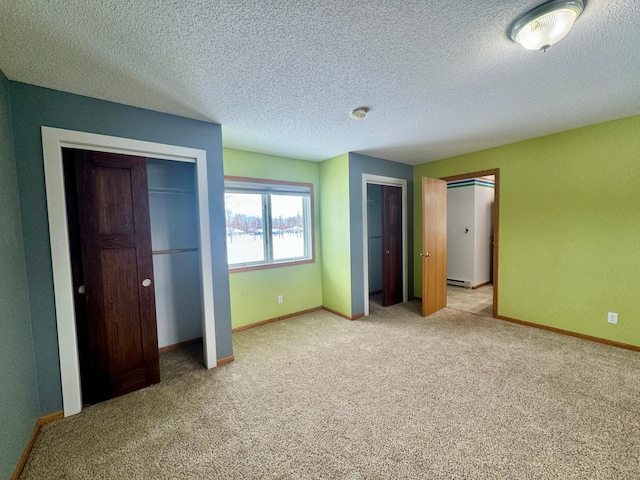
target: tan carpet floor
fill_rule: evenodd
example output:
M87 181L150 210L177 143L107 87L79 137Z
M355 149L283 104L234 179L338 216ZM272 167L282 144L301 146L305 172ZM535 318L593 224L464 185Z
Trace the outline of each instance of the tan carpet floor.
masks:
M447 308L425 319L419 316L419 302L385 308L372 305L372 316L351 322L321 311L234 334L235 363L209 371L200 366L197 346L162 355L162 384L83 409L83 413L44 426L21 479L381 479L385 478L464 479L640 479L640 354Z

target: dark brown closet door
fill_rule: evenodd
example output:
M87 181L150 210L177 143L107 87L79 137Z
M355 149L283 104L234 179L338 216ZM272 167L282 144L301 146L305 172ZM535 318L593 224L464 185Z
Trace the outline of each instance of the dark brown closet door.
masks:
M88 365L80 370L90 378L83 378L83 383L88 382L92 398L90 401L98 401L124 394L160 381L151 244L150 222L145 158L79 150L65 150L65 162L73 161L74 166L77 200L77 217L82 264L80 270L85 288L84 297L86 316L86 332Z
M383 307L403 302L402 261L402 191L401 187L382 186L382 236L383 258Z

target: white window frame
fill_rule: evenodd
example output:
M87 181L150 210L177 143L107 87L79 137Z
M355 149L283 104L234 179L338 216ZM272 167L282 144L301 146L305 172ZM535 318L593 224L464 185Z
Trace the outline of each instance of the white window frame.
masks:
M247 194L262 195L262 206L263 228L262 239L264 251L264 259L259 261L229 264L230 273L250 270L279 267L315 262L313 199L313 184L308 183L279 181L241 177L225 176L225 193ZM274 260L273 255L272 233L273 229L272 222L271 195L290 195L304 198L303 207L304 238L306 255L302 257L294 257Z

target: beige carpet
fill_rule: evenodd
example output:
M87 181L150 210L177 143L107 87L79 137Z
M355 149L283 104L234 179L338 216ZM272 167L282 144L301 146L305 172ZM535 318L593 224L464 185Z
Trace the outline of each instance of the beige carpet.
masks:
M235 362L208 372L199 365L197 347L162 355L162 384L87 408L80 414L45 426L32 451L22 479L373 479L394 478L625 479L640 478L640 354L450 309L421 319L418 302L386 308L373 308L371 317L351 322L322 311L234 334Z

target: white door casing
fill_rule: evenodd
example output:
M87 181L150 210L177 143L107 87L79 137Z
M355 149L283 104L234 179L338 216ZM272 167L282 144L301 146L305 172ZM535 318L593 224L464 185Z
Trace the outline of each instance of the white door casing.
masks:
M217 360L215 334L212 260L211 251L206 151L184 147L47 127L42 126L42 138L46 193L54 286L55 307L58 337L64 416L80 413L82 406L78 350L77 342L69 245L62 156L62 147L132 155L175 161L195 163L199 233L200 268L203 308L203 344L205 367L214 369Z
M408 273L407 252L408 248L407 219L407 180L369 174L362 174L362 207L363 229L363 242L364 290L364 315L368 316L370 312L369 303L369 276L368 253L368 216L367 193L367 185L371 184L400 187L402 191L402 268L403 290L403 302L408 302Z

